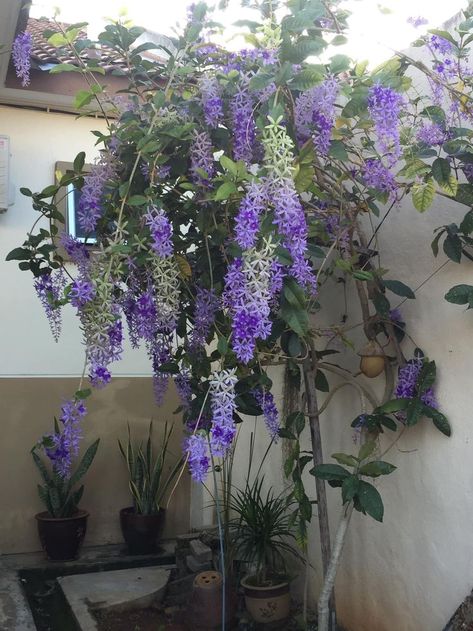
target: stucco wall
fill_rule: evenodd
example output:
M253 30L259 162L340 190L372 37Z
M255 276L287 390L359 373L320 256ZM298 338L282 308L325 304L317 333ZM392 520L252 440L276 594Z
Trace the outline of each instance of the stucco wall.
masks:
M4 261L7 252L21 244L36 217L28 199L19 194L18 189L22 185L34 191L54 182L54 166L57 161L71 161L80 150L87 150L87 161L93 161L96 151L90 129L103 129L102 121L89 118L76 119L70 115L0 106L0 134L9 134L11 145L11 178L16 188L15 204L0 219L0 285L2 292L0 315L0 460L1 464L0 495L3 516L0 522L0 553L39 549L33 515L42 508L36 494L37 477L29 451L42 434L51 430L53 416L58 414L61 402L70 397L77 387L84 359L81 337L73 309L65 309L61 339L56 345L49 331L48 323L33 289L31 275L18 270L16 263ZM176 394L172 387L163 408L157 408L153 401L149 362L144 351L134 350L126 343L123 360L114 367L112 384L104 390L94 393L84 425L85 446L99 435L102 441L95 462L86 480L86 489L82 504L91 514L87 543L94 544L121 541L117 518L118 509L130 503L125 468L117 450L117 437L126 438L126 422L130 421L138 438L144 438L150 418L156 419L156 436L163 420L175 420L174 453L179 454L182 439L180 417L171 414L178 406ZM186 473L169 508L167 535L187 531L189 524L189 479Z

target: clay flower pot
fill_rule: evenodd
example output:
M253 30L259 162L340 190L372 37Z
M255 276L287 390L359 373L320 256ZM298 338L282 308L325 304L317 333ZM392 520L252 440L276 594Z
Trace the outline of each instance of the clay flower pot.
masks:
M285 581L265 586L258 586L254 584L254 577L248 576L242 579L241 584L244 589L246 609L256 623L267 623L281 621L289 617L290 611L290 596L289 583Z
M159 546L159 541L164 527L165 519L165 509L161 508L158 514L154 515L144 515L135 513L134 507L127 507L120 510L120 522L122 533L128 548L129 553L133 555L147 554L151 554L158 551Z
M213 630L217 631L222 628L222 594L223 578L220 572L212 570L208 570L197 575L194 580L191 599L188 610L188 616L192 621L192 629L207 631ZM226 623L231 626L235 620L237 605L237 595L230 580L227 577L225 604L225 615Z
M39 535L42 547L46 554L48 559L54 561L64 561L77 559L86 533L87 523L89 513L84 510L78 510L72 517L66 518L57 518L51 517L49 512L45 511L35 515L37 522Z

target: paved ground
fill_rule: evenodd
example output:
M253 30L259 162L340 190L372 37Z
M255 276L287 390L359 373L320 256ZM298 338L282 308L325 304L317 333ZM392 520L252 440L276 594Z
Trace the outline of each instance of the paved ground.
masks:
M84 548L79 560L62 563L47 562L42 552L8 555L0 555L0 631L37 631L25 596L21 588L18 572L23 569L59 569L63 567L67 568L67 574L74 570L95 569L99 570L130 563L142 561L144 557L131 557L123 554L123 545L109 545ZM163 542L160 558L169 557L169 562L173 560L175 542Z

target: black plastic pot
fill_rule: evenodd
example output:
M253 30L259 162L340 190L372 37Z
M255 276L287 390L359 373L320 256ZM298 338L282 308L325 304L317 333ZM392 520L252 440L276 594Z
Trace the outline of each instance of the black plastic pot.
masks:
M86 533L87 526L88 512L84 510L79 510L76 514L68 518L52 518L48 512L42 512L35 515L38 526L38 531L42 547L46 554L48 559L54 561L64 561L77 559Z
M122 533L128 548L129 554L149 554L157 552L161 535L164 527L165 519L165 509L161 508L158 514L154 515L144 515L135 513L134 507L127 507L120 510L120 522Z

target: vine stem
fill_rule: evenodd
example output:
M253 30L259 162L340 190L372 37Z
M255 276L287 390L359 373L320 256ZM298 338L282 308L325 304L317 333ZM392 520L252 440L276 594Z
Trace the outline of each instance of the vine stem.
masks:
M217 523L219 535L220 558L220 562L222 577L222 601L221 624L221 631L225 631L226 625L226 580L225 559L225 555L223 541L223 532L218 488L216 475L214 458L209 439L209 452L211 456L214 487L217 518Z

